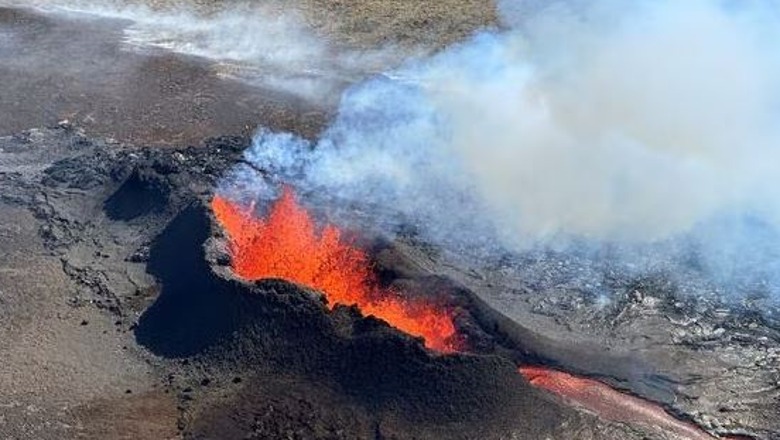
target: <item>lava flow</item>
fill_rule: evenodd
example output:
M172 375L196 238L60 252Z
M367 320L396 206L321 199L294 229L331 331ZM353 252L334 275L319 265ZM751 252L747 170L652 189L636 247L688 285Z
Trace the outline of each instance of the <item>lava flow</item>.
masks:
M327 225L319 230L308 212L298 204L291 189L284 188L282 196L272 207L266 218L256 217L253 207L243 206L217 195L212 202L213 212L229 236L232 267L237 275L248 280L280 278L311 287L323 293L332 307L337 304L355 305L366 315L372 315L409 334L423 338L427 347L435 351L447 353L463 351L465 347L455 327L451 313L429 302L402 298L397 292L379 287L366 254L343 239L340 231L334 225ZM601 382L542 367L521 366L518 371L534 386L556 394L608 420L654 427L682 438L697 440L713 440L712 436L690 423L676 419L658 405L618 391Z
M423 338L427 347L438 352L455 352L461 349L461 343L454 324L452 314L428 302L402 298L393 290L379 288L366 253L343 240L339 230L334 225L327 225L319 231L309 213L298 204L292 190L285 187L281 197L271 208L266 219L255 216L252 208L240 205L218 196L212 200L212 211L229 236L233 271L239 276L248 280L279 278L310 287L323 293L332 307L337 304L355 305L366 315L372 315L411 335Z
M660 405L617 391L606 384L595 380L576 376L563 372L547 368L526 366L519 368L519 372L533 385L558 395L591 412L596 414L605 419L617 422L643 425L673 434L678 438L693 440L715 440L713 436L691 423L679 420L669 414Z

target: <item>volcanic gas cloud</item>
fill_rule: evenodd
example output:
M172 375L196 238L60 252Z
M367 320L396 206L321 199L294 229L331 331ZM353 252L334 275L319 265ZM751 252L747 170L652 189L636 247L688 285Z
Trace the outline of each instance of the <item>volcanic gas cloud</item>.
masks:
M331 307L338 305L355 305L366 315L372 315L383 320L404 332L424 339L426 347L443 353L458 351L463 347L453 322L452 312L424 300L404 298L397 292L379 286L366 253L349 243L335 226L327 225L318 230L310 214L298 204L292 190L286 186L280 198L272 207L266 218L257 217L252 206L244 206L218 196L213 199L212 208L216 217L228 234L233 271L239 276L248 280L280 278L316 289L325 295Z

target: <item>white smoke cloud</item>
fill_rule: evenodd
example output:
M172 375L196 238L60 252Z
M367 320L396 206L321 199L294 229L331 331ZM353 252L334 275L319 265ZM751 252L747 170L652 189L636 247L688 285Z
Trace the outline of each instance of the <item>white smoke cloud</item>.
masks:
M778 195L780 134L776 123L780 100L778 13L770 2L686 1L564 2L524 9L518 2L503 1L504 19L513 28L499 33L485 33L432 57L355 86L343 96L338 117L314 147L286 148L288 142L268 132L258 137L248 158L261 164L296 164L276 169L305 188L379 206L391 207L439 243L459 243L484 237L498 238L503 247L520 250L531 244L560 242L563 238L602 243L653 243L680 239L706 256L705 266L718 273L747 271L744 255L749 251L752 270L768 274L774 241L762 240L780 225Z
M321 103L336 96L347 85L398 64L411 53L390 46L368 50L340 47L319 35L315 35L305 24L305 19L293 7L273 1L258 3L231 3L205 10L181 2L170 7L153 9L142 1L48 0L25 1L25 6L34 6L53 13L82 13L129 21L124 30L125 43L131 48L142 51L163 50L196 57L211 62L214 69L223 76L290 93Z
M753 18L752 11L730 11L712 2L696 1L683 3L662 1L606 10L585 11L585 16L569 14L544 14L529 24L524 37L504 35L487 56L471 51L467 57L454 53L433 66L428 81L440 88L427 93L455 127L449 147L475 177L480 192L520 236L546 236L562 232L601 238L656 238L687 230L699 222L724 211L752 202L757 190L774 180L775 170L765 168L767 163L776 162L774 108L779 96L775 58L763 40L778 41L776 32ZM473 65L461 64L466 57Z

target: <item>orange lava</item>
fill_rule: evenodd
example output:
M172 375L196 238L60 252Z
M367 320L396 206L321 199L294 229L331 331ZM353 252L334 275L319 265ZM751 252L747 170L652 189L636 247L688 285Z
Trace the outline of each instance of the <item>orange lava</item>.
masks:
M427 347L438 352L462 351L466 348L456 330L451 313L429 302L405 299L391 290L379 288L366 254L343 239L340 231L330 224L318 229L309 213L298 204L292 190L285 188L280 199L272 206L267 218L256 217L253 207L243 206L218 196L212 200L213 212L229 237L232 268L237 275L248 280L280 278L311 287L323 293L332 307L337 304L355 305L366 315L372 315L411 335L423 338ZM601 382L542 367L522 366L517 370L533 385L558 395L570 402L605 419L623 423L639 424L673 434L679 438L697 440L712 440L716 438L691 423L676 419L656 404L616 390Z
M355 305L366 315L372 315L407 333L424 339L426 347L441 352L460 351L460 340L453 322L452 314L428 302L401 298L396 292L378 287L367 255L343 239L339 230L331 224L318 229L308 212L298 204L292 189L285 187L279 200L272 207L266 219L254 215L252 207L244 207L217 195L212 202L212 210L229 237L232 268L237 275L248 280L279 278L310 287L323 293L332 307L337 304Z
M560 371L539 367L519 367L519 371L534 386L551 392L605 419L617 422L642 425L673 434L679 438L694 440L712 440L716 438L693 424L677 419L665 411L661 406L637 397L620 392L597 380L579 377Z

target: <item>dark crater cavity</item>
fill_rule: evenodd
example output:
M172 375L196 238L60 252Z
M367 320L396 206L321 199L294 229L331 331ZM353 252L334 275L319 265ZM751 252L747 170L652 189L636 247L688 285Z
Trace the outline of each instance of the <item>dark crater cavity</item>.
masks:
M164 211L168 203L169 190L167 185L158 174L148 169L136 168L122 184L104 203L105 212L110 219L127 221L145 215Z
M206 206L190 205L174 218L152 244L146 272L156 277L162 288L160 295L154 304L142 315L135 332L138 341L156 354L167 357L185 357L199 352L236 329L234 312L241 310L238 296L226 294L224 283L220 283L211 273L210 268L203 256L203 244L210 234L210 225Z
M136 329L136 339L154 353L167 358L188 358L178 363L195 377L209 376L209 383L233 384L236 392L210 397L211 385L194 401L187 397L188 404L199 417L186 427L185 438L272 438L281 434L277 422L302 429L327 420L330 427L342 424L345 431L326 432L315 430L299 438L365 438L380 433L378 438L504 438L518 428L518 415L533 412L537 419L529 429L533 438L544 438L560 426L561 418L577 417L573 412L543 397L517 373L513 362L497 356L452 355L442 356L430 352L418 341L371 317L363 317L355 307L337 307L330 312L318 293L277 279L248 284L232 277L213 237L212 220L208 207L198 202L183 210L153 243L148 270L163 286L157 301L143 314ZM257 391L277 387L280 376L294 375L307 391L302 399L321 413L317 421L284 420L285 414L269 420L262 415L290 403L288 392L270 397ZM334 409L325 396L336 396L343 401ZM355 417L356 422L342 423L344 417Z

